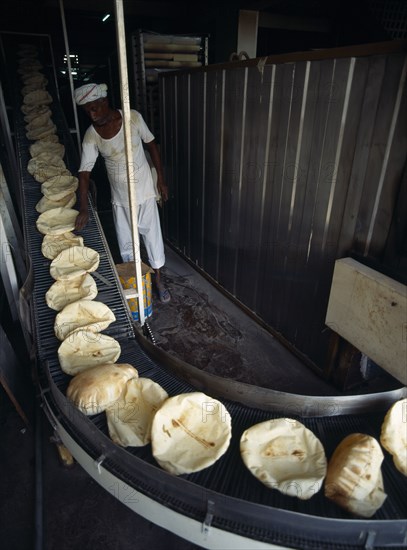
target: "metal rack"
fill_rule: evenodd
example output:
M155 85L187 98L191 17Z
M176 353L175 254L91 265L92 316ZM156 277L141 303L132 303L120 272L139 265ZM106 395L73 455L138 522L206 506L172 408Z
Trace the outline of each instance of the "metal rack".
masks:
M138 29L131 37L135 94L136 102L136 109L141 112L148 126L159 143L160 135L159 91L158 76L160 72L195 67L200 67L208 64L208 35L173 35L161 34L145 31Z

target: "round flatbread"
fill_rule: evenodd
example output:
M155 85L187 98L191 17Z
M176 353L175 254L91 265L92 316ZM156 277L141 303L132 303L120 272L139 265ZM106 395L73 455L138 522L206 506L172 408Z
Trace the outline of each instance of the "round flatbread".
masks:
M56 280L68 280L94 271L99 267L100 256L98 252L91 248L84 246L73 246L64 250L51 262L50 269L51 276Z
M323 445L315 435L301 423L290 418L280 418L263 422L250 427L242 434L240 442L240 451L243 462L253 475L270 489L275 489L284 494L306 500L310 498L320 490L327 471L327 462Z
M200 392L194 392L169 398L156 413L153 420L151 435L153 456L161 467L175 475L197 472L214 464L228 449L231 437L231 418L226 408L218 401Z
M40 200L35 207L37 212L42 213L52 209L64 207L62 208L70 208L75 205L77 198L75 193L69 195L58 201L53 201L44 196Z
M374 515L384 502L387 497L384 491L381 469L383 458L383 453L377 440L366 434L355 433L345 437L335 450L329 462L325 485L325 496L354 515L368 518Z
M31 157L35 157L42 153L46 152L53 155L63 158L65 154L65 148L63 144L59 143L52 143L39 140L33 144L29 146L29 150Z
M47 82L31 82L33 83L29 83L22 87L21 92L22 95L24 96L31 92L38 90L45 90L47 86Z
M55 135L56 133L56 126L52 123L43 126L26 132L26 138L32 141L46 138L51 135Z
M32 166L34 172L35 170L36 163L40 164L44 163L58 166L62 166L61 162L65 168L66 166L60 155L54 153L54 152L45 150L37 153L28 163L27 166ZM60 145L56 144L47 143L46 146L47 149L54 145ZM40 141L36 143L41 143Z
M43 67L42 63L35 59L31 58L29 58L22 60L19 64L19 68L17 69L17 73L22 77L26 76L30 74L33 74L43 69Z
M42 154L32 158L31 158L27 165L27 170L34 178L38 183L43 183L51 178L61 175L66 176L71 176L70 172L68 171L64 162L61 158L54 156L51 158L41 158ZM54 198L49 196L53 200L57 200Z
M55 334L58 339L62 341L73 331L80 328L95 332L100 332L108 327L116 319L111 309L102 302L95 301L79 300L64 307L64 309L58 313L55 319L54 328Z
M52 114L52 113L48 106L44 105L38 107L38 109L32 111L26 115L24 116L24 120L28 125L40 116L45 115L51 118Z
M119 399L113 406L106 409L106 414L109 433L112 440L117 444L124 447L131 446L137 447L147 445L151 440L151 427L154 416L157 411L168 398L168 394L161 386L150 379L146 378L133 379L128 381Z
M78 329L62 342L58 350L58 355L60 366L65 373L74 376L94 366L105 364L114 364L119 357L121 352L121 347L118 341L107 335L100 333L95 333L88 330Z
M78 374L71 380L67 389L67 396L81 412L87 415L94 415L104 411L116 401L118 400L128 380L139 377L136 369L129 364L109 364L92 367Z
M30 105L34 106L41 105L50 105L53 101L52 96L45 90L36 90L38 91L33 91L24 96L23 101L24 105Z
M49 143L57 143L59 142L59 138L58 135L54 134L49 134L39 139L41 140L36 140L38 141L36 142L41 141Z
M59 235L48 235L50 234L44 236L41 248L42 254L47 258L53 260L61 252L67 248L74 246L83 246L84 242L83 237L77 236L70 232Z
M57 175L52 177L43 182L41 186L41 191L43 195L52 200L59 200L77 191L78 185L78 178L71 175Z
M49 289L46 293L45 298L48 307L56 311L60 311L66 307L66 306L79 300L92 300L97 296L98 292L96 283L92 276L88 274L85 274L78 277L65 281L56 281Z
M21 79L25 85L37 84L41 85L43 84L48 85L48 81L44 74L38 71L37 72L26 75L24 75Z
M31 70L37 70L43 67L43 64L36 58L37 57L32 55L33 53L31 50L28 57L21 56L19 60L18 59L18 64L20 69Z
M25 116L33 114L37 114L42 108L47 107L47 105L27 105L23 104L20 108L22 112Z
M51 118L52 114L51 110L45 106L46 111L34 117L30 122L26 124L26 130L29 131L48 125L52 124Z
M396 402L388 411L382 424L380 438L380 443L392 456L395 467L404 475L407 476L407 397Z
M58 235L72 231L75 229L75 222L79 213L77 210L68 208L57 208L50 210L48 210L40 215L36 221L36 225L39 232L45 235L49 234L54 235Z

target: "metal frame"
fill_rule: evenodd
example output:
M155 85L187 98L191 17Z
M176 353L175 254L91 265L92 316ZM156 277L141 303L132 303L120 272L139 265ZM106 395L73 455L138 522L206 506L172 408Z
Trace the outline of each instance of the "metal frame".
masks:
M130 98L129 89L126 50L125 31L123 5L123 0L115 0L115 12L119 65L120 84L122 104L124 137L126 160L130 213L132 228L132 236L133 254L135 267L140 326L144 326L145 321L142 269L142 264L140 254L140 248L137 213L135 170L133 158L131 128Z
M223 550L228 547L238 550L269 550L286 549L287 547L261 542L219 529L210 525L211 517L210 510L203 522L190 518L163 505L123 482L120 478L110 472L103 464L103 456L96 460L85 451L75 440L57 419L50 408L48 401L44 398L44 403L48 418L64 444L84 470L102 487L134 512L161 527L204 548L216 550Z

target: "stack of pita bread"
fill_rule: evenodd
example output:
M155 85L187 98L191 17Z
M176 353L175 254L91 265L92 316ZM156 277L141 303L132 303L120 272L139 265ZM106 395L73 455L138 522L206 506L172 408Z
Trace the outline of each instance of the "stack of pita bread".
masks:
M52 119L52 95L47 91L48 80L44 74L37 46L22 43L17 52L19 60L18 73L22 81L21 93L23 98L21 108L26 125L26 137L33 142L29 147L31 158L26 169L41 186L42 197L35 207L39 215L36 221L37 230L44 236L41 248L44 257L51 260L50 274L55 280L45 295L46 304L56 312L54 327L55 336L62 342L58 354L63 370L73 376L83 373L88 369L101 368L93 372L93 379L82 377L73 384L69 394L77 405L88 414L99 411L105 402L103 393L110 397L119 395L126 381L138 375L136 370L129 365L116 364L121 352L120 344L115 339L101 333L116 319L114 313L103 303L95 300L98 292L96 283L91 274L99 267L99 253L84 245L84 239L73 233L78 211L72 208L75 204L78 181L67 168L64 161L65 147L59 141L56 126ZM97 405L93 408L86 405L89 395ZM98 396L92 396L92 391L97 387ZM89 392L81 397L79 389ZM110 405L112 400L107 399L106 404ZM99 376L99 383L94 382Z

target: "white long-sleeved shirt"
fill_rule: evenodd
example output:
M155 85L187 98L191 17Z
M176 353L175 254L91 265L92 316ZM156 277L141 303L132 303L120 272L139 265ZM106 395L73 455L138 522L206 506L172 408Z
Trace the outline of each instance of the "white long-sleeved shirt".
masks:
M92 125L87 129L83 139L81 160L79 172L84 171L91 172L100 153L104 159L111 188L111 203L120 206L128 206L129 202L127 178L127 170L124 141L123 123L118 133L110 139L105 139L100 136ZM139 112L131 109L131 128L133 159L133 172L129 180L135 183L137 204L141 204L150 198L156 197L151 170L145 155L142 142L148 143L155 139Z

